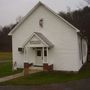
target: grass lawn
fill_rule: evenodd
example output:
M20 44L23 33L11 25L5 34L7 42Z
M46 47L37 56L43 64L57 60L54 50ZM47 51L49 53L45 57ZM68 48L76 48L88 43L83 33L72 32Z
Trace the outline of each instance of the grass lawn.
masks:
M61 83L70 81L77 80L85 78L89 78L90 76L90 63L89 63L85 66L83 67L85 68L81 68L83 69L79 72L75 74L76 73L72 73L58 72L41 72L27 76L28 77L22 77L5 82L1 83L0 84L1 85L39 85L48 84L57 83Z
M12 52L0 52L0 61L3 60L12 60Z
M16 71L12 71L12 63L10 62L3 62L5 63L0 63L0 77L2 77L10 75L21 72L23 70L19 69Z
M12 71L12 61L11 63L12 57L12 53L10 52L0 52L0 62L1 60L0 65L0 77L2 77L14 74L22 71L23 70L19 69L16 71ZM2 62L4 61L9 61L7 62Z

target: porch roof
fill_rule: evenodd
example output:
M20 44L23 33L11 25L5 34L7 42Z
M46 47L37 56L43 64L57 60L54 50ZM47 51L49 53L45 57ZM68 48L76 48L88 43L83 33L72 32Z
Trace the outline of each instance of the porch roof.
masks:
M27 38L29 39L24 43L23 47L29 42L34 35L43 43L48 47L51 48L55 45L51 43L53 42L50 42L42 33L38 32L35 32L29 37L31 38Z

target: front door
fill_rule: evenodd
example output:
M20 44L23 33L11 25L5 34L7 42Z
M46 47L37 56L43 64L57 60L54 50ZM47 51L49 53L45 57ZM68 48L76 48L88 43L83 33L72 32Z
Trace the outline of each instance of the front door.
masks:
M39 66L43 66L43 62L47 62L47 52L46 48L44 48L44 52L43 53L43 48L39 47L41 48L36 48L35 53L36 51L36 54L35 65ZM43 54L44 54L44 55L43 56Z
M36 48L36 56L35 65L39 66L43 66L43 55L42 48Z

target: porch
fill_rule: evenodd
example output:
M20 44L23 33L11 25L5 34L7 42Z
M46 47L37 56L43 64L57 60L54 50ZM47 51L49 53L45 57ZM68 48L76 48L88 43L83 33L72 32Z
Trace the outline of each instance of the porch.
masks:
M24 53L25 59L24 64L24 68L28 68L30 70L40 70L49 71L53 70L53 64L50 65L48 61L48 57L49 53L47 52L49 52L49 48L47 47L33 47L35 48L31 48L33 50L35 55L34 54L35 58L35 59L32 60L32 62L28 60L30 59L26 59L26 58L28 54L28 52L26 53L27 52ZM29 50L30 48L26 48Z
M38 32L34 32L27 40L22 47L23 47L22 50L17 50L21 52L23 51L24 59L24 69L35 69L39 70L50 71L53 67L53 65L49 65L48 61L49 59L48 60L49 50L53 48L54 46L43 34ZM27 58L28 57L30 58Z

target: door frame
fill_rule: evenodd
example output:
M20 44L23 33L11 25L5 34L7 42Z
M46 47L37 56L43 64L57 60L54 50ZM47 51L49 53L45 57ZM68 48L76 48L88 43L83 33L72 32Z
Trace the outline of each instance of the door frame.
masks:
M35 50L35 66L43 66L43 63L47 63L48 55L48 48L46 47L36 47ZM40 65L36 64L36 60L39 60L37 58L37 54L39 55L40 54L42 61L42 65ZM42 53L39 52L38 54L37 51L40 50L41 52Z
M42 48L41 47L39 48L35 48L35 66L39 66L43 66L43 59L42 52ZM41 62L42 60L41 65L38 64L37 61L38 59L39 61L39 57ZM38 53L38 51L39 51L39 52Z

